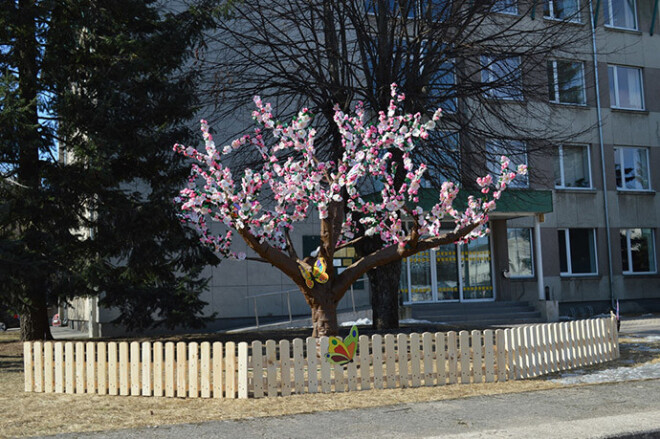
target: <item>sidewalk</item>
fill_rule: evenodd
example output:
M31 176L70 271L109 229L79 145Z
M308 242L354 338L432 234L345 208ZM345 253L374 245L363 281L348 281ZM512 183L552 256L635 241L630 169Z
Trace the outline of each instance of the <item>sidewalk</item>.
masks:
M53 437L104 439L143 438L308 438L313 437L336 438L462 438L599 438L627 436L633 433L656 431L660 437L660 380L643 381L576 387L516 394L489 396L425 403L407 404L376 408L232 421L223 421L96 433L85 433Z

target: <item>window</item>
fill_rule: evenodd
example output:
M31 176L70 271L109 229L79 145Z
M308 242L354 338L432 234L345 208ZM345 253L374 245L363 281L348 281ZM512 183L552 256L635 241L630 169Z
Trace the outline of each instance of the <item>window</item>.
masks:
M518 13L517 0L496 0L493 5L491 11L499 13L517 15Z
M648 153L648 149L644 148L620 147L614 147L616 184L618 190L650 190L650 186Z
M575 21L580 23L579 8L580 10L579 0L545 0L544 5L544 17L551 19Z
M509 260L509 273L511 278L525 278L534 276L533 263L532 234L530 228L509 228L507 231L507 237Z
M501 57L499 58L487 55L483 55L481 60L482 62L482 83L490 85L486 92L487 97L499 99L514 100L523 100L522 83L521 58L517 56L511 57Z
M548 67L549 101L557 103L585 105L586 101L585 87L584 66L582 62L564 61L558 61L548 61Z
M586 189L591 188L590 167L590 150L588 146L584 145L562 145L557 148L554 159L554 166L555 188L569 188L573 189L582 188Z
M608 69L610 96L610 106L614 108L640 110L644 109L643 89L642 80L642 71L638 68L609 65Z
M456 82L455 67L453 62L449 61L445 61L440 66L437 72L434 72L429 79L429 89L428 93L429 97L434 98L438 100L438 106L448 113L455 113L457 110L457 99L455 95L456 91L455 88Z
M409 18L414 18L417 13L417 2L413 0L400 2L399 0L388 0L388 8L389 8L388 12L394 16L397 16L402 13ZM368 14L376 14L378 5L378 0L365 0L365 9Z
M620 230L622 261L623 274L644 273L656 273L655 252L653 230L646 228L636 228L634 229L624 229Z
M428 146L423 153L423 160L428 165L428 169L422 180L422 187L439 187L445 181L452 181L460 184L460 151L459 134L456 132L435 130L428 133L429 137L427 141Z
M388 0L388 12L393 16L405 16L408 18L413 18L417 16L424 16L436 20L443 20L447 18L451 11L451 0L432 0L428 1L404 0ZM365 0L365 9L368 14L376 14L378 4L378 0Z
M496 178L500 175L500 158L503 154L510 159L510 169L515 169L522 164L527 164L526 146L523 142L511 140L490 140L486 142L486 148L489 172ZM514 188L521 188L528 187L528 174L518 176L510 183L509 187Z
M561 275L590 275L597 274L596 248L595 241L595 229L559 229L558 234L560 265L560 269Z
M603 1L605 21L606 26L624 29L637 30L636 7L635 0L607 0Z

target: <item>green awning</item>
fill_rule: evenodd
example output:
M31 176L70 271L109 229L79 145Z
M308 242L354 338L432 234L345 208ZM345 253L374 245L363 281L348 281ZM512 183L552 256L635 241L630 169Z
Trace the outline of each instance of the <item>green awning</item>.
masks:
M504 214L516 216L523 215L530 215L542 213L548 213L553 211L552 195L552 191L548 190L518 189L508 189L503 192L501 197L497 202L497 206L494 214ZM428 210L438 202L438 191L435 189L420 189L420 204L424 210ZM485 197L482 193L476 190L463 190L460 191L454 205L454 207L460 210L467 208L467 199L470 194L478 198Z

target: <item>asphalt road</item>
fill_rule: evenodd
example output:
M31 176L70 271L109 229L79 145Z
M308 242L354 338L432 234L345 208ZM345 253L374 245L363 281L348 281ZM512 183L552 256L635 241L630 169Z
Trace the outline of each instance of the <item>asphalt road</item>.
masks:
M59 438L121 439L128 438L307 438L315 437L340 438L555 438L660 437L660 380L650 380L567 388L518 394L487 396L436 402L408 404L376 408L265 418L256 418L238 421L221 421L95 433L86 433L52 436ZM641 436L634 435L643 432L656 432Z

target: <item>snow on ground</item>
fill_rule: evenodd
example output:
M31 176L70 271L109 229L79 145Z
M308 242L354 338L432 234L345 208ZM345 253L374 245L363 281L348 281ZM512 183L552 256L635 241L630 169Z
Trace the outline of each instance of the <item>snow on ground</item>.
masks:
M598 383L617 382L660 378L660 363L648 363L633 367L620 367L597 371L592 373L588 373L581 369L569 371L562 373L559 378L550 379L551 381L563 384ZM631 343L632 348L637 351L656 352L660 352L660 348L648 345L645 343L652 343L660 341L660 336L652 336L635 338L635 343ZM635 360L630 360L631 364Z
M553 379L551 381L563 384L598 383L617 382L660 378L660 363L646 364L636 367L621 367L604 370L588 374L580 369L562 374L561 378Z
M407 319L403 319L399 321L401 322L399 323L406 324L426 324L439 325L446 324L443 322L434 322L427 320Z
M434 322L426 320L408 319L402 319L398 322L401 324L408 325L422 324L439 325L446 324L443 322ZM362 318L355 321L342 322L339 326L347 327L355 325L372 325L372 320L368 318Z
M351 327L355 325L359 326L368 325L372 325L372 320L368 318L360 318L359 320L353 321L342 322L339 326L346 327Z

